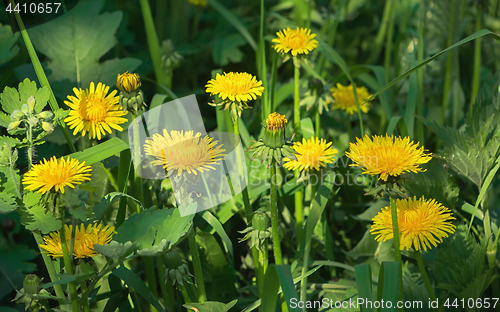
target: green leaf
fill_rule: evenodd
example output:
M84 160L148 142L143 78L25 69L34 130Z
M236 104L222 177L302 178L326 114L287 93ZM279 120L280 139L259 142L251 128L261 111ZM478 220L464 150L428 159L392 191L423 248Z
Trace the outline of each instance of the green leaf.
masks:
M40 113L47 104L50 94L49 89L45 87L41 88L37 88L36 82L30 80L27 78L18 85L18 90L14 89L16 88L5 87L4 91L0 94L0 102L4 111L9 114L12 114L14 110L20 110L23 104L27 104L28 98L32 96L35 97L36 102L35 109L36 113Z
M19 51L19 47L15 44L19 36L19 33L13 33L11 27L8 25L0 25L0 65L8 61L16 55Z
M396 311L396 304L398 296L399 286L400 262L392 261L386 261L382 263L379 275L377 293L377 299L380 303L382 299L385 302L391 301L393 306L391 308L385 307L380 311Z
M234 300L227 304L219 302L213 302L209 301L202 303L194 303L184 304L183 306L188 309L191 309L196 312L198 311L201 312L227 312L233 307L234 307L237 302L237 299Z
M408 134L411 139L414 139L414 128L416 108L417 92L418 91L417 86L417 72L411 74L409 80L409 89L407 95L407 99L405 108L404 113L404 118L406 123ZM415 52L409 54L410 65L413 66L415 63Z
M371 270L369 264L361 264L355 266L355 274L359 297L360 298L364 299L364 301L372 301L372 287ZM360 305L361 312L374 312L373 308L364 306L366 305Z
M305 118L300 121L300 125L301 131L303 138L307 140L314 136L315 134L314 127L311 118Z
M99 0L97 1L81 1L70 11L58 18L34 28L30 29L30 37L35 48L38 52L43 54L50 60L47 65L46 71L51 73L47 78L51 81L54 92L64 99L72 87L88 88L91 82L97 83L101 82L109 86L114 86L117 74L128 70L132 72L140 65L141 61L133 58L115 59L98 62L116 43L115 33L119 26L122 19L122 12L118 11L110 13L100 13L105 1Z
M376 237L370 233L369 229L367 229L364 234L363 237L355 247L351 250L347 252L344 253L353 259L357 259L359 257L369 257L374 255L377 248L379 244L374 238Z
M298 312L302 311L298 307L292 308L290 303L293 298L297 303L298 299L298 296L291 273L291 269L289 265L280 265L270 264L267 270L264 279L264 288L262 298L262 303L259 311L275 311L277 302L279 296L276 295L281 285L285 299L288 304L289 311L294 312Z
M125 243L129 241L133 243L137 243L138 255L151 256L164 251L178 242L182 236L186 234L192 222L193 214L183 217L180 216L179 209L174 208L157 210L153 207L145 210L139 214L135 213L126 220L117 230L117 234L114 235L114 240L121 243ZM193 207L189 207L185 209L193 209Z
M41 199L41 194L32 192L28 192L23 195L23 200L25 207L22 208L20 212L22 224L29 230L33 231L38 230L43 234L47 234L50 232L60 230L62 226L60 220L56 218L49 212L45 213L45 208L38 204Z
M101 161L121 152L122 151L129 148L128 144L122 140L116 137L92 147L80 152L75 153L68 155L72 158L78 159L80 162L85 161L87 166Z
M212 51L212 56L215 64L222 66L225 66L229 64L229 62L234 63L238 63L242 60L244 55L238 47L245 45L245 39L241 35L237 34L233 34L226 37L215 40L214 45Z
M100 201L94 208L93 211L95 221L96 220L101 221L114 200L118 198L125 197L129 198L133 200L140 205L142 209L144 209L142 205L138 200L131 196L130 195L119 192L112 192L110 193L105 195Z
M94 247L95 251L104 255L111 258L117 259L122 258L128 256L132 250L135 246L132 242L126 242L123 244L116 241L112 241L108 244L102 245L95 244Z
M229 255L232 264L233 262L234 264L234 256L233 247L232 243L227 234L222 226L221 222L210 212L205 210L202 214L203 219L212 226L212 228L218 233L221 238L223 242L226 249L226 251Z
M143 281L134 273L125 267L123 266L116 270L111 273L122 280L131 288L132 288L140 295L145 299L159 311L162 312L166 312L161 305Z
M257 49L257 45L254 39L247 29L242 23L240 17L237 17L221 4L215 0L207 0L207 3L220 13L225 19L235 27L246 40L255 52Z

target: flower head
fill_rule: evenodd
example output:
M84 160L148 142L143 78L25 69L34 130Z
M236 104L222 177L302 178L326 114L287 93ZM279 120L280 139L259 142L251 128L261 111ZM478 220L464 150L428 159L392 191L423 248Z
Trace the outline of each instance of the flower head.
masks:
M281 148L286 143L285 136L285 127L287 120L285 116L275 112L269 115L266 120L266 128L265 135L263 140L265 145L271 148Z
M118 74L116 82L116 85L118 89L124 92L133 92L137 90L141 85L141 82L138 74L134 73L128 73L128 71L122 74Z
M85 164L85 162L80 163L77 159L73 159L69 157L66 159L62 158L58 160L53 156L48 162L45 158L40 164L33 165L30 171L25 174L22 183L26 185L24 189L31 191L37 190L37 193L45 194L54 188L54 192L60 192L64 194L64 187L68 186L72 188L84 181L90 180L91 173L91 167Z
M90 258L96 256L97 254L93 247L95 244L102 245L109 243L111 241L115 228L107 225L103 227L101 224L94 224L88 225L86 229L84 224L81 224L78 228L78 225L75 230L75 236L73 254L74 258ZM41 244L40 247L46 250L48 254L54 258L59 258L63 257L63 253L61 244L60 231L57 231L43 237L45 244ZM72 225L64 225L65 235L68 247L70 245L72 229Z
M269 115L266 120L266 124L267 130L277 130L282 129L286 126L287 120L285 116L275 112Z
M352 85L344 86L339 83L337 83L336 87L331 87L330 91L334 100L333 105L334 109L340 109L346 111L346 113L351 115L356 114L358 110L354 94L354 86ZM367 87L356 87L356 91L361 111L365 113L369 111L369 103L365 103L371 96L366 88Z
M398 224L400 239L400 250L406 249L408 250L412 247L416 250L422 249L426 250L432 248L431 243L435 248L438 242L441 243L443 238L449 237L447 233L453 234L456 228L451 221L455 219L449 209L432 199L427 200L423 197L417 200L416 197L407 199L397 200L396 205L398 220ZM372 219L374 223L369 231L376 236L376 241L385 241L394 238L393 233L391 211L390 207L385 207Z
M72 130L74 128L74 135L81 131L83 137L88 131L90 139L96 138L101 139L101 134L103 135L107 132L111 133L111 128L121 131L124 130L118 125L124 123L128 120L122 117L127 113L123 112L119 104L119 97L115 95L118 91L114 90L108 96L109 87L99 82L96 88L92 81L89 89L84 90L82 89L72 88L76 96L68 96L69 101L64 101L70 108L69 115L64 120Z
M284 166L289 170L294 170L298 169L301 171L308 171L312 169L318 170L322 167L325 167L329 163L333 163L335 159L334 155L339 152L335 149L330 148L333 142L326 143L326 140L313 137L307 140L303 138L301 143L296 141L292 147L297 155L295 160L291 160L288 158L284 158L285 163Z
M191 5L200 6L207 6L207 1L205 0L189 0L189 3L193 4Z
M257 96L261 96L264 90L262 86L262 81L258 81L255 77L248 73L238 73L231 72L227 73L224 73L224 75L216 74L216 78L209 81L206 86L206 92L209 92L211 95L216 94L223 100L228 99L233 102L247 102L251 100L256 100Z
M345 154L355 163L350 165L364 167L363 173L373 175L380 175L379 180L387 181L388 176L393 176L395 177L407 172L421 172L426 171L418 166L428 162L432 159L432 154L424 154L424 147L418 148L418 144L413 144L408 136L404 138L389 136L373 136L373 140L366 135L362 140L358 138L356 143L350 143L350 151Z
M163 135L157 133L153 135L152 139L145 141L145 155L153 156L157 159L151 162L154 165L162 165L166 169L173 172L177 171L178 177L184 172L196 175L198 171L202 173L211 169L216 170L213 166L218 164L219 160L223 159L225 150L219 142L212 140L209 136L201 137L201 132L193 136L193 131L185 131L187 132L173 130L169 133L164 128Z
M293 30L289 28L278 31L276 34L279 37L271 40L275 43L274 47L277 52L290 53L294 56L301 54L309 54L312 50L318 46L318 41L312 38L316 37L316 34L311 34L311 30L307 28L303 28L297 27L297 29Z

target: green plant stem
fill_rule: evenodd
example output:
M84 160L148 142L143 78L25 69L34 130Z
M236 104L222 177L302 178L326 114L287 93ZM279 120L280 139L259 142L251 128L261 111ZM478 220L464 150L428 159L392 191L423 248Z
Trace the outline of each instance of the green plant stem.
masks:
M300 69L298 66L294 66L294 128L296 140L300 142L302 138L300 126L300 100Z
M145 269L147 283L149 288L151 292L154 296L156 298L158 298L158 296L156 278L154 267L154 264L153 257L145 256L143 257ZM151 310L152 312L157 311L155 307L151 305Z
M320 137L321 123L321 115L319 111L319 108L316 108L315 117L315 135L318 139Z
M421 255L419 251L415 251L415 257L417 261L419 269L421 273L425 286L430 298L433 302L437 300L429 279L425 269Z
M390 21L389 22L389 26L387 32L385 48L384 62L385 74L386 81L391 81L391 77L394 75L391 75L391 56L393 52L393 47L392 49L393 41L395 14L396 0L392 0L390 1L394 4L392 5L391 6L391 10L389 14Z
M132 123L133 127L134 147L134 160L136 165L134 168L135 175L134 182L135 197L139 200L139 202L143 203L143 186L142 179L138 173L141 169L141 164L140 166L141 160L140 148L141 140L140 142L139 122L136 122L136 119L141 117L132 113L133 119ZM137 204L138 213L141 205Z
M469 111L473 112L472 111L474 105L479 91L480 80L481 60L481 37L475 38L474 49L474 64L472 82L472 86L470 104ZM481 13L482 13L480 4L476 8L476 17L475 26L476 32L480 30L482 26L481 19Z
M399 294L398 298L401 299L403 298L403 288L402 265L403 265L402 260L400 246L400 241L398 224L398 220L396 202L396 196L390 196L391 210L392 223L393 231L394 249L395 253L395 261L400 262L400 266L399 287Z
M198 293L198 302L203 304L207 300L205 288L204 280L200 258L196 241L195 236L194 225L190 230L188 235L188 239L192 257L194 272Z
M53 263L50 257L40 246L45 244L42 238L40 231L36 230L32 232L33 234L41 255L47 269L51 282L55 282L60 279L56 276L56 271L55 271ZM53 287L57 297L59 298L59 303L61 307L66 305L64 298L66 298L63 290L61 284L54 284Z
M47 87L50 92L49 100L49 104L53 112L57 111L59 108L58 104L41 64L34 48L25 27L21 17L17 11L14 11L14 14L24 41L36 74L42 88L43 87ZM76 149L72 141L68 131L65 124L63 120L60 120L59 123L63 132L63 134L69 146L72 153L76 152ZM13 0L9 0L13 8L17 5Z
M157 257L158 280L159 283L164 304L166 306L171 310L175 310L175 304L173 295L173 291L169 291L165 282L165 272L164 267L163 254L158 254ZM173 290L172 288L169 290Z
M90 312L89 301L88 302L88 297L84 297L86 298L82 298L83 304L83 311L86 312ZM81 285L81 292L84 293L87 291L87 287L86 283L87 283L86 281L82 281L80 285Z
M346 122L346 127L348 131L349 141L350 142L354 140L353 132L352 131L351 121L349 115L347 115Z
M373 51L368 60L367 64L373 63L378 57L382 49L382 45L386 34L387 27L390 22L391 14L394 0L386 0L383 15L381 24L375 40L375 46L372 51Z
M156 79L159 84L166 86L168 85L168 80L161 66L161 53L160 46L155 27L155 24L151 12L150 6L148 0L140 0L140 4L145 27L146 33L149 49L155 72Z
M311 241L305 242L303 260L302 275L305 276L308 270L308 267L311 249ZM301 301L306 302L307 300L307 277L304 277L301 282L301 290L300 295ZM312 211L313 204L315 199L315 195L317 190L317 186L312 184L311 185L311 197L310 208ZM304 312L308 311L307 310L305 304L302 310ZM317 182L318 180L319 182L319 176L318 178Z
M451 85L451 76L453 68L453 52L449 51L447 56L444 85L443 90L442 108L441 121L444 126L445 122L445 117L448 106L449 98L449 93ZM451 46L453 44L453 40L455 32L455 19L456 1L451 1L450 5L449 22L448 28L447 47Z
M66 210L62 209L61 214L61 219L62 229L59 231L60 233L61 244L63 253L63 259L65 267L66 273L73 276L72 257L70 258L68 250L67 241L65 235L65 221L64 223L65 217L65 211ZM80 311L79 308L78 298L77 295L75 283L71 282L67 284L68 286L70 297L70 301L72 306L73 312L77 312ZM60 200L56 199L56 205L55 210L58 210L59 201Z
M281 243L279 235L279 217L277 199L277 194L276 167L275 160L272 160L270 173L271 171L270 185L271 215L272 235L273 247L275 262L278 266L283 264L281 248Z
M419 64L423 62L424 58L424 39L425 17L426 12L425 7L421 7L419 13L418 35L417 54L417 61ZM417 107L416 111L418 116L423 116L424 110L424 68L417 69L417 87L418 91L417 98ZM417 139L420 145L424 145L424 129L423 124L421 120L417 118L416 121L416 133ZM421 6L423 6L425 2L421 2Z
M180 290L183 297L185 303L187 304L192 302L186 290L186 289L185 285L179 285L179 290Z

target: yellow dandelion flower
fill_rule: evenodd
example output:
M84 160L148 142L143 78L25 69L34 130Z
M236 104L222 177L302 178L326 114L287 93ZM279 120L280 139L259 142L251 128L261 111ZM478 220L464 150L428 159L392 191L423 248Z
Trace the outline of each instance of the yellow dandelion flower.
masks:
M277 43L272 47L279 53L281 52L286 53L290 52L292 56L296 56L299 54L309 54L312 50L318 46L318 41L314 39L317 35L313 33L311 35L311 29L297 27L298 28L294 30L289 28L278 31L276 34L279 38L272 39L272 42Z
M400 239L400 250L413 248L417 251L421 249L427 250L427 248L437 247L437 243L441 243L443 238L448 237L448 233L453 234L456 228L453 224L451 220L455 220L450 210L433 199L426 200L423 196L419 199L415 198L404 199L396 201L396 206L398 218L398 224ZM384 207L372 220L374 223L369 231L376 236L376 241L386 241L393 238L392 216L390 207Z
M373 140L366 135L362 140L358 138L356 143L350 143L350 151L345 154L355 163L350 166L359 166L365 168L363 173L373 175L379 174L379 180L387 181L388 176L398 176L407 172L421 172L426 171L418 166L428 162L432 159L432 153L424 154L424 147L418 148L418 144L413 144L408 136L404 138L389 136L373 136Z
M330 91L334 99L333 106L334 109L340 109L346 111L346 113L352 115L358 112L358 110L355 99L353 85L344 86L339 83L337 83L336 87L332 87ZM356 91L360 108L362 112L367 113L370 107L368 102L364 103L372 96L365 87L356 87Z
M153 135L152 140L145 140L145 154L157 158L151 162L154 165L163 165L164 169L176 171L179 177L184 171L188 173L197 175L197 172L203 173L204 171L215 170L213 166L218 164L219 160L222 160L225 155L225 149L222 149L222 145L217 141L212 140L209 136L201 137L201 132L193 136L193 131L180 131L172 130L170 134L164 128L163 135L157 133Z
M122 74L118 74L116 81L116 85L118 89L124 92L132 92L136 90L141 86L141 82L138 74L134 73L128 73L128 71Z
M294 170L298 169L301 171L308 171L312 169L319 170L327 164L335 162L335 158L334 155L339 152L335 149L330 148L333 142L326 143L326 140L313 137L307 140L303 138L301 143L296 141L292 147L296 154L297 160L291 160L288 158L284 158L284 167L290 170Z
M287 122L287 120L285 116L275 112L268 115L268 116L266 120L266 126L268 130L280 130L284 128Z
M81 184L81 182L90 180L91 172L91 167L85 164L85 162L80 163L77 159L73 159L69 157L66 159L62 158L58 160L53 156L48 162L45 158L40 164L36 164L32 166L31 170L25 173L22 183L26 185L24 188L29 191L33 191L37 190L37 193L45 194L54 188L54 191L64 193L64 187L67 186L73 188L77 185Z
M86 229L84 224L81 224L78 228L78 225L75 230L75 237L73 253L74 258L90 258L95 256L98 254L94 249L94 244L103 245L109 243L112 239L115 228L107 225L103 227L101 224L94 224L88 225ZM60 235L60 231L57 231L43 237L45 244L41 244L40 247L47 251L48 254L54 258L59 258L63 257L63 254ZM72 229L72 225L64 225L65 233L65 237L67 241L68 249L70 245Z
M189 0L189 3L193 4L191 5L200 6L207 6L207 1L205 0Z
M264 89L262 86L262 81L258 81L256 77L248 73L238 73L230 72L223 75L217 74L215 79L211 79L206 85L206 92L212 95L216 94L223 100L229 99L230 101L245 102L252 100L256 100L258 96L262 96Z
M111 128L115 129L119 131L123 131L119 124L125 123L128 119L120 117L126 114L119 105L119 97L115 95L118 91L114 90L108 95L109 87L99 82L96 88L92 81L89 89L83 90L84 89L72 88L76 96L68 96L69 101L63 102L70 107L69 115L64 120L72 130L74 128L74 135L81 131L83 137L88 131L90 140L96 138L101 139L101 134L105 135L106 131L111 133Z

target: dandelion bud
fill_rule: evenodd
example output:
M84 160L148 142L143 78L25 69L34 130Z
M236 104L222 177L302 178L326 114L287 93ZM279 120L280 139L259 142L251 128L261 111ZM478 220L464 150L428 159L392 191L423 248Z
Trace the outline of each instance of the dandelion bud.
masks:
M31 127L36 127L37 123L38 125L39 119L33 116L29 118L28 121Z
M53 116L53 113L49 111L43 111L37 115L38 118L46 120L50 120Z
M21 108L22 113L27 116L28 114L29 116L29 109L28 104L23 104Z
M257 210L254 215L252 219L252 226L255 230L262 231L266 231L269 227L269 219L266 213L262 211L258 210Z
M181 55L174 50L174 47L170 39L169 39L162 42L162 48L161 65L165 72L169 73L179 66L183 58Z
M122 74L118 74L117 78L116 83L117 88L123 92L128 92L128 93L136 91L141 85L141 82L138 74L134 73L128 73L128 71Z
M165 271L165 283L170 281L174 286L176 283L180 285L184 285L188 280L191 275L189 271L186 261L181 259L180 254L174 249L169 251L164 255Z
M266 120L266 130L264 138L264 144L271 148L281 148L286 143L285 138L285 127L287 120L285 116L275 112L269 115Z
M24 113L20 110L15 110L15 112L14 110L10 116L11 120L16 121L17 121L24 117Z
M54 129L53 125L51 123L43 121L41 125L44 131L47 131L45 132L51 133Z
M19 126L21 122L22 121L14 121L10 123L9 124L7 130L8 131L12 131L16 130Z
M32 95L29 99L28 97L28 105L29 109L31 112L34 111L36 102L35 98Z
M23 283L24 290L27 295L35 295L39 293L41 279L35 274L29 274L25 276Z

